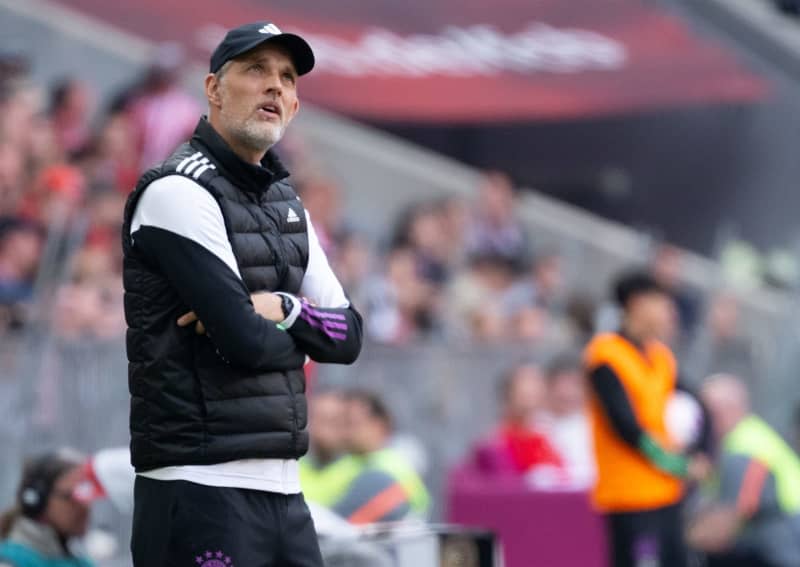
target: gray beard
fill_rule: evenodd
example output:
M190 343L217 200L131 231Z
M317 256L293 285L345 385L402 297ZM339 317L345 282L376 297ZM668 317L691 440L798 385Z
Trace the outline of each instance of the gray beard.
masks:
M284 128L270 125L265 129L259 128L258 125L251 122L246 121L229 129L230 134L242 145L256 152L265 153L282 138L284 132ZM221 114L225 116L224 110Z
M262 130L251 124L246 123L232 132L238 139L241 144L247 147L260 152L266 152L274 145L279 142L283 134L283 128L279 127L271 127L266 130Z

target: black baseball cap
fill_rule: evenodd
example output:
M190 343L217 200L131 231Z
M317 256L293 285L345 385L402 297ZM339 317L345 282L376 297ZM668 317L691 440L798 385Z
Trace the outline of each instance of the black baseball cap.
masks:
M262 21L243 25L228 31L224 39L213 52L210 61L210 72L215 73L228 61L237 57L266 42L273 43L281 46L289 52L298 75L303 75L311 71L314 67L315 59L313 52L309 44L302 38L296 34L284 33L273 22Z

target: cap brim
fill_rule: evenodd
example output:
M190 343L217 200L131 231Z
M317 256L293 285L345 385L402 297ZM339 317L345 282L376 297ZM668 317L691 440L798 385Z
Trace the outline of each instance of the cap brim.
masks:
M278 45L286 49L291 57L298 75L304 75L310 72L313 68L315 64L315 57L311 46L301 37L295 34L287 33L280 33L254 42L232 58L240 57L242 55L261 45L268 43Z

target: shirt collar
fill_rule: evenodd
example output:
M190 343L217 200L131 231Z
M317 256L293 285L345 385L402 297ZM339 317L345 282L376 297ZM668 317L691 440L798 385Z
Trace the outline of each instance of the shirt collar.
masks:
M205 149L216 162L223 175L241 189L256 192L266 191L272 184L288 177L289 173L272 150L268 151L259 165L248 163L239 157L213 127L204 115L200 120L193 134L191 141L192 146Z

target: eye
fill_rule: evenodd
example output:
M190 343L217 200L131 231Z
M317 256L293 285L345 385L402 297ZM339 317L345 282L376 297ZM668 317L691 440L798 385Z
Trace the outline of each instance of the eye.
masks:
M282 77L288 82L292 84L294 84L295 80L295 77L293 73L289 72L285 72Z
M256 71L260 72L264 69L260 63L253 63L248 67L248 71Z

